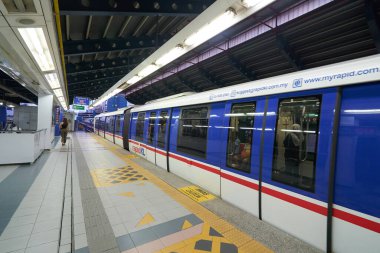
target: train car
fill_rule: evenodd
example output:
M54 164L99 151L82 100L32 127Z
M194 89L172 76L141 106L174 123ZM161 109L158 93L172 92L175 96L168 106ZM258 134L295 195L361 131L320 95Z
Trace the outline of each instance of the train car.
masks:
M129 150L162 168L206 189L238 207L324 251L343 252L380 252L380 160L377 156L380 144L380 56L376 55L359 59L209 91L183 97L161 100L131 109L131 118L128 136Z
M117 111L99 114L94 117L94 133L116 144L125 148L125 149L129 150L129 138L128 138L130 122L131 122L130 117L130 111L132 108L132 106L128 106L130 107L121 108Z

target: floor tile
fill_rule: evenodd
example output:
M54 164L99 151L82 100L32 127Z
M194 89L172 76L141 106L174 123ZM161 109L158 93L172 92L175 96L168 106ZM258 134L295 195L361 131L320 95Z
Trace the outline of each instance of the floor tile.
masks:
M29 238L29 236L21 236L23 237L18 237L0 241L0 253L2 253L14 251L26 248Z
M32 234L33 224L26 224L28 225L23 225L15 227L7 227L3 232L0 237L0 240L3 240L11 238L24 236Z
M123 224L117 224L119 225L112 226L112 227L115 237L120 237L118 236L126 235L128 233L127 230Z
M32 234L28 243L28 247L31 247L47 243L55 241L57 241L59 236L59 229L55 229L51 230L38 233Z
M50 219L48 220L47 220L39 222L36 223L33 230L33 233L37 233L60 228L61 219Z
M25 253L50 253L57 252L58 250L58 241L53 241L55 242L51 242L47 243L32 247L27 248L25 251Z

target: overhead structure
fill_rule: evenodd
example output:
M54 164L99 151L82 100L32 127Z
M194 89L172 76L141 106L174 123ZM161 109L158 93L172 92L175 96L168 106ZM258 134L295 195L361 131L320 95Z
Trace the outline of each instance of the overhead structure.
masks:
M36 102L36 96L48 95L51 94L55 95L56 104L60 104L65 109L67 109L67 89L64 79L58 48L58 42L56 26L54 17L53 8L50 1L28 0L21 0L19 1L0 1L0 10L2 14L0 17L0 39L1 43L0 54L0 68L4 73L6 85L3 84L1 88L19 99L13 99L16 103L21 101ZM15 88L14 82L28 90L28 92L24 91L24 88Z
M380 53L379 44L380 5L378 1L357 0L353 1L275 1L269 6L198 47L194 53L186 54L148 77L133 80L133 85L126 85L126 98L133 103L142 104L148 101L180 92L193 91L203 91L283 74L376 54ZM156 94L154 90L161 90L160 94Z
M112 1L94 0L88 1L60 0L59 7L62 36L70 101L75 95L93 98L98 98L119 80L131 71L189 23L215 1L211 0L152 1L145 0L133 1Z

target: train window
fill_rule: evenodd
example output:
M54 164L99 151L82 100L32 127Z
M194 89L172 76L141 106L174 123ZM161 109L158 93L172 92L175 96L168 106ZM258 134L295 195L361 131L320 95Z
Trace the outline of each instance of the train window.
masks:
M207 142L208 122L208 107L202 106L204 107L197 107L185 109L182 109L182 113L179 122L178 136L177 143L177 150L191 155L198 156L204 158L206 157Z
M120 115L116 115L115 118L115 134L121 136L121 120L120 122L121 117Z
M114 116L110 116L106 118L106 131L110 133L113 133L114 127Z
M156 112L151 112L150 115L149 119L148 134L148 144L153 144L154 136L154 129L156 116Z
M144 125L145 121L145 112L139 112L138 114L136 126L136 140L142 142L143 140Z
M159 118L158 131L157 146L161 148L165 148L166 139L165 141L165 139L167 122L169 117L168 115L168 111L161 111L160 114Z
M233 104L231 109L231 113L225 115L230 117L230 122L228 134L227 155L227 166L231 168L249 173L251 169L251 146L252 142L253 130L255 107L255 103L244 103L240 104Z
M321 96L310 96L308 97L300 97L280 100L279 104L276 131L273 161L272 180L277 181L312 192L314 191L315 177L315 166L317 154L317 145L319 126L321 100Z

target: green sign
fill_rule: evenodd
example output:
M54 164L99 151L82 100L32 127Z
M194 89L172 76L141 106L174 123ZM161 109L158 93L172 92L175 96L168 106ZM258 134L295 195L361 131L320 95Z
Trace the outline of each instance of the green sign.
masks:
M75 110L85 110L85 106L83 105L75 105L74 103L73 108Z

